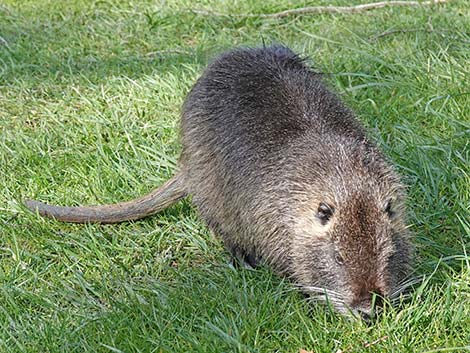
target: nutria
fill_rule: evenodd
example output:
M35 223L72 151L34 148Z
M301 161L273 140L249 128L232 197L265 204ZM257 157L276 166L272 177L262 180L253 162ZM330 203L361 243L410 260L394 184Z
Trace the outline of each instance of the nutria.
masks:
M277 273L287 276L303 290L318 299L329 301L338 311L358 313L365 317L371 315L373 298L389 297L398 293L409 268L411 244L405 223L404 204L405 193L398 176L379 150L367 137L363 128L353 114L322 82L321 75L311 70L304 60L285 47L274 46L262 48L249 48L230 51L215 59L208 67L191 90L183 106L181 125L183 148L179 162L179 170L172 179L148 195L132 201L110 205L86 207L69 207L51 206L35 201L27 201L27 206L42 215L63 221L112 223L142 218L165 208L188 195L211 230L222 239L232 254L253 266L260 262L270 265Z

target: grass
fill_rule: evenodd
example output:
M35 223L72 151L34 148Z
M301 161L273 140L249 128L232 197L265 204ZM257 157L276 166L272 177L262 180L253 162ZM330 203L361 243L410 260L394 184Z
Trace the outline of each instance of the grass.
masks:
M176 1L23 1L5 0L0 9L0 352L298 352L302 349L318 352L460 352L470 350L470 33L470 9L466 0L453 0L440 7L387 8L354 15L325 15L290 17L278 20L231 16L196 16L186 9L207 9L225 13L270 13L296 7L331 3L327 1L248 1L244 2ZM416 271L428 279L399 308L390 308L372 325L346 320L329 311L306 302L289 283L264 268L255 270L233 269L220 242L212 237L188 201L142 221L109 226L64 224L42 219L24 209L20 201L29 196L54 203L71 205L113 202L139 196L171 177L179 154L178 117L183 98L210 58L228 48L265 43L282 42L308 57L359 116L377 142L395 164L408 187L410 222L417 248ZM336 0L334 4L347 5L365 2Z

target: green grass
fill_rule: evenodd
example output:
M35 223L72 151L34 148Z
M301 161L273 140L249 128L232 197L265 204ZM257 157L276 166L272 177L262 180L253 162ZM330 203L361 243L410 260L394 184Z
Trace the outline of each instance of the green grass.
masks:
M243 2L173 1L93 1L5 0L0 8L0 352L299 352L299 348L319 352L459 352L470 349L470 55L470 8L466 0L453 0L440 7L387 8L354 15L323 15L291 17L277 20L231 16L196 16L186 9L206 9L226 13L270 13L296 7L332 3L328 1L247 1ZM71 205L113 202L139 196L171 177L179 154L178 115L185 95L212 56L234 46L258 45L262 43L282 42L308 57L359 116L377 142L396 165L408 187L410 221L416 245L416 272L429 278L401 307L386 308L384 315L371 325L345 320L329 310L309 303L288 283L265 268L255 270L233 269L220 242L212 237L188 201L142 221L109 226L64 224L44 219L26 211L20 201L29 196L54 203ZM420 31L396 32L377 38L383 31L404 29ZM347 5L365 2L338 0L334 4Z

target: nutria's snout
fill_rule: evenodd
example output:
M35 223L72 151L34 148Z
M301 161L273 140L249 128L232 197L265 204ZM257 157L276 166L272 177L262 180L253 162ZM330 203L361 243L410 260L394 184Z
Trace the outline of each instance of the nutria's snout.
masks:
M367 322L373 321L382 310L384 304L384 300L385 296L382 290L378 289L370 292L365 292L359 296L354 299L350 306L352 311L353 315Z
M352 319L360 319L367 323L373 322L380 314L383 311L384 303L387 297L380 293L374 292L370 292L367 296L349 301L337 292L330 290L313 287L303 287L302 290L305 295L317 302L322 303L333 308L344 317Z

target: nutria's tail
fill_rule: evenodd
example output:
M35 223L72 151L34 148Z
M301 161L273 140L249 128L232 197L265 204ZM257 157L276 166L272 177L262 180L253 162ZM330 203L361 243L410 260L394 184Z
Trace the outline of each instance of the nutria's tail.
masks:
M187 195L184 184L184 177L182 173L178 173L171 179L161 186L145 196L130 201L114 204L85 207L67 207L50 205L34 200L26 200L25 205L34 212L38 212L42 216L52 218L60 221L78 223L116 223L126 221L139 219L160 211L170 206Z

